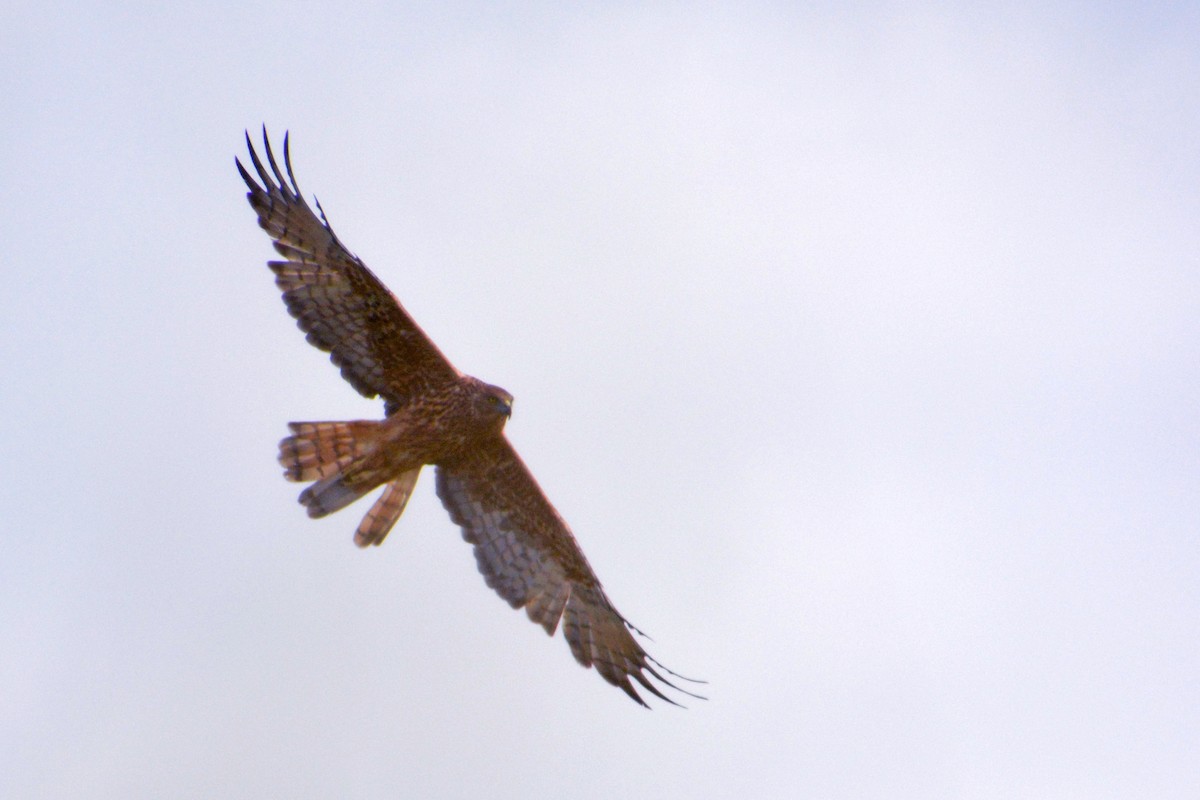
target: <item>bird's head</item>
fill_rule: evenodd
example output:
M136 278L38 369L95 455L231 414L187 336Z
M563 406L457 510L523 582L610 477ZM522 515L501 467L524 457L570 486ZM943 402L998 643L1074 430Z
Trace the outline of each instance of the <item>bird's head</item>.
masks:
M475 397L475 411L488 427L497 431L502 430L505 423L511 416L512 412L513 398L509 392L500 387L479 382L476 386Z

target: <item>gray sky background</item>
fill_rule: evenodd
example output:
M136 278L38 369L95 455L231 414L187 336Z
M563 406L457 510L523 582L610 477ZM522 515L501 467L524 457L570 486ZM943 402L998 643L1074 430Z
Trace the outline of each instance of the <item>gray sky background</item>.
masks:
M0 538L0 795L7 797L195 797L1196 798L1200 792L1200 8L1195 3L1017 3L973 10L935 4L543 5L243 4L37 4L10 5L0 32L0 240L4 241L0 301ZM647 712L634 706L487 589L424 475L410 508L383 548L361 553L350 540L365 503L316 523L306 518L273 458L287 420L378 417L294 327L263 264L271 255L232 163L262 121L279 137L289 128L298 182L459 367L517 396L509 434L579 538L620 611L655 638L648 649L670 668L710 680L708 702Z

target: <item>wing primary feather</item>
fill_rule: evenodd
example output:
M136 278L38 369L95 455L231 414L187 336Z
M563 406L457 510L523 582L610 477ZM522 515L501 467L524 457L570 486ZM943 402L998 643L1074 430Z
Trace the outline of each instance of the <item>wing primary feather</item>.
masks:
M259 176L263 183L263 187L268 194L275 188L274 183L262 163L255 149L247 131L246 138L248 148L252 162Z
M263 129L264 145L269 164L279 184L281 194L290 202L298 199L298 196L293 190L279 168L273 153L269 138L264 124Z
M633 632L650 642L656 641L649 635L636 626L623 616L620 616L621 622Z
M314 194L314 203L320 215L321 220L324 226L334 241L348 251L348 249L341 241L337 235L333 230L321 205L318 198Z
M235 157L235 164L240 174L250 191L250 197L262 191L256 182L252 178L242 164L239 159Z
M641 671L631 671L629 674L646 690L650 692L657 697L677 707L685 708L685 706L670 698L648 681ZM670 688L679 689L668 682L664 681ZM651 669L651 675L655 674ZM647 704L643 703L644 707Z
M698 679L694 679L680 674L666 667L663 664L647 654L646 658L648 662L652 663L665 672L676 678L696 684L707 685L708 681ZM701 699L708 699L694 694L692 696ZM679 689L679 691L690 694L692 694L683 689ZM661 680L666 680L656 675Z
M691 680L695 683L707 683L703 681L696 681L680 676L664 667L658 662L647 655L646 658L648 663L643 665L641 669L648 673L665 685L681 693L700 700L708 700L703 696L679 687L667 679L649 664L651 662L675 677L687 680ZM631 673L640 680L644 680L641 670Z
M290 143L289 141L290 131L285 131L284 144L284 160L288 176L291 181L292 187L297 197L302 197L298 184L295 178L290 157Z
M314 202L319 213L323 224L330 233L333 234L331 226L318 198L314 194Z
M633 688L628 679L626 679L615 684L631 698L642 707L649 710L651 708ZM676 702L672 704L678 705ZM668 702L671 702L668 698Z

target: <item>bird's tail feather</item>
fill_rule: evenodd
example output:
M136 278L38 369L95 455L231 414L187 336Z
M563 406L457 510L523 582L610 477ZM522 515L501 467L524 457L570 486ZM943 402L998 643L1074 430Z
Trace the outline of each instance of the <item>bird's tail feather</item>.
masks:
M420 471L419 467L403 474L386 485L383 493L364 517L355 533L355 543L360 547L380 545L403 512L414 487Z
M340 509L366 494L386 480L386 476L367 474L361 467L361 462L373 449L381 427L380 423L371 421L345 422L289 422L292 435L280 441L278 459L288 480L301 482L316 481L301 493L299 501L306 507L309 517L321 517Z
M381 423L370 421L347 422L289 422L292 435L282 440L279 446L279 459L288 480L301 482L316 481L301 493L299 499L310 517L322 517L339 510L359 499L386 481L385 491L368 512L356 531L355 542L361 547L380 544L401 515L413 490L420 468L413 469L388 482L389 475L365 468L363 461L372 451L382 429Z
M337 476L344 468L365 455L375 438L374 434L380 423L365 421L349 422L293 422L288 425L293 435L280 441L278 460L285 469L284 475L289 481L302 482L330 479Z
M377 486L357 481L352 483L344 476L339 474L319 480L304 490L299 497L299 502L306 507L308 516L314 518L322 517L341 509L362 497Z

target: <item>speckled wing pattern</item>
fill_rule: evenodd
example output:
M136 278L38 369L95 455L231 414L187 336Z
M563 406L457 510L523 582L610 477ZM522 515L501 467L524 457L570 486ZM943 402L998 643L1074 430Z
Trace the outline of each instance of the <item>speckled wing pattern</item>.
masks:
M436 490L454 522L462 528L464 539L473 545L477 564L488 585L515 608L525 608L528 617L552 635L561 620L564 635L576 660L585 667L594 667L605 680L618 687L638 703L646 705L631 683L631 678L650 693L675 705L649 679L698 698L668 681L662 672L680 678L650 657L631 634L635 629L614 609L566 523L554 509L506 438L501 437L456 462L437 465Z
M390 412L414 396L456 379L459 375L380 280L337 239L317 201L318 218L301 195L292 171L287 135L284 140L285 176L278 166L264 128L264 145L270 172L264 166L247 135L250 156L261 186L237 160L237 167L248 188L248 198L257 215L260 226L272 237L275 249L285 260L268 261L288 310L313 346L331 353L331 360L355 389L368 398L382 396Z

